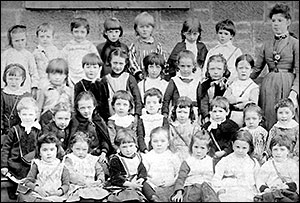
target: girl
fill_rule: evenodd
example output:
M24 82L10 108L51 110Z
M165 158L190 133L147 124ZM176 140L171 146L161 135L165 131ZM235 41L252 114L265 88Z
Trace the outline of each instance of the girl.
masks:
M233 152L219 161L216 166L215 173L213 177L212 182L213 187L218 194L221 201L228 202L253 202L253 199L256 193L255 183L255 179L257 172L259 168L259 164L256 159L252 157L253 151L254 151L253 140L251 133L246 130L239 130L233 137Z
M254 65L254 60L251 55L247 54L243 54L237 58L235 64L238 77L229 85L225 92L223 96L229 100L231 107L231 112L230 119L234 120L241 128L243 125L243 110L246 104L250 102L257 104L258 102L259 91L259 87L250 77L251 72Z
M195 66L196 63L194 53L188 50L182 50L178 55L177 61L179 70L178 74L170 80L164 95L162 110L162 114L167 118L169 115L170 102L172 107L176 104L177 101L180 96L186 96L190 98L193 102L194 110L197 116L198 108L197 109L196 91L200 83L200 78L195 75L194 73L196 69Z
M21 98L26 96L30 96L31 94L27 92L23 93L24 92L20 89L23 85L26 78L26 72L23 66L19 64L10 64L5 67L5 69L3 75L3 80L5 84L5 85L3 89L1 89L1 137L3 137L3 135L7 134L8 129L17 124L20 122L20 117L19 119L16 107Z
M216 193L211 187L211 182L213 175L213 161L211 157L207 154L209 150L210 146L210 139L209 135L207 131L199 131L192 135L191 141L189 145L189 155L182 163L180 167L179 174L178 178L176 179L174 191L170 199L174 202L218 202L220 201Z
M186 159L189 154L188 151L192 135L197 131L201 129L197 122L194 122L195 118L195 115L193 109L192 100L185 96L183 96L178 99L177 103L172 111L172 115L171 116L172 122L170 122L170 130L171 136L174 146L176 152L182 161Z
M90 154L89 152L90 150L89 146L92 140L90 139L88 135L82 132L78 131L73 136L69 146L70 151L71 152L64 157L64 162L66 166L70 173L70 188L68 193L69 197L68 197L67 201L78 201L84 199L89 199L100 200L108 196L108 192L104 189L102 187L105 180L104 171L101 165L98 161L98 157Z
M159 200L163 202L168 202L169 198L173 191L174 184L177 177L180 165L180 159L171 151L172 147L170 136L168 129L161 127L156 127L151 131L150 136L150 140L152 148L148 153L143 155L143 162L147 171L147 182L151 185L158 196Z
M218 55L212 55L209 59L207 63L207 69L205 75L207 79L201 83L197 90L197 102L198 106L200 109L198 113L199 117L200 115L203 123L207 122L209 119L209 110L210 104L213 98L217 96L223 96L223 95L227 88L227 80L230 74L230 73L227 67L227 63L225 58L220 54Z
M159 89L162 93L163 96L164 94L168 84L168 82L164 79L165 63L164 57L160 54L153 52L152 52L143 59L143 64L145 68L145 78L141 81L138 84L142 99L144 98L144 95L147 90L151 88L155 88ZM145 101L143 100L143 101L145 105Z
M61 58L57 58L50 61L46 69L46 73L48 74L49 84L44 87L38 92L38 96L37 100L38 104L41 114L40 122L43 127L49 123L50 123L53 117L53 113L52 109L57 103L62 102L68 102L73 108L74 93L72 88L67 85L68 75L69 71L67 62Z
M243 111L245 127L241 128L247 130L252 134L254 147L253 157L257 159L261 166L267 159L267 152L266 145L267 141L268 133L265 128L260 125L261 121L262 123L262 118L263 114L261 109L258 105L253 103L248 103L245 107Z
M21 88L22 93L28 92L32 94L32 96L36 99L37 94L37 90L39 79L39 77L35 61L33 54L26 49L26 43L27 39L26 32L27 34L26 26L22 25L15 25L10 27L7 34L9 44L9 48L4 51L1 55L1 75L2 77L6 66L12 63L17 63L23 66L25 70L26 75L23 86ZM4 83L3 78L1 78L1 87L5 87Z
M170 55L168 60L169 68L169 73L172 78L176 75L176 67L177 57L180 52L184 50L188 50L192 51L195 57L195 61L197 62L197 66L196 64L197 70L196 72L199 77L202 82L205 76L201 75L204 62L208 51L205 44L199 40L201 40L201 33L202 31L201 24L198 18L188 18L188 19L184 21L181 31L181 34L182 42L178 42L174 48L173 49Z
M43 134L39 139L37 143L36 154L35 158L32 163L28 174L24 182L24 185L31 189L25 194L20 193L18 199L20 202L24 201L31 202L40 201L57 202L61 202L67 199L67 193L69 189L70 180L70 176L69 172L60 159L59 145L59 141L53 132L48 134Z

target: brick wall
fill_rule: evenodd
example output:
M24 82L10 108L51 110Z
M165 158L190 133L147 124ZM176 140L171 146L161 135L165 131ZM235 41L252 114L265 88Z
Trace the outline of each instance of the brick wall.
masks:
M41 9L34 9L26 8L26 1L1 1L1 52L7 47L7 31L9 27L15 24L25 24L28 28L28 48L31 52L35 46L36 42L35 30L38 25L44 22L50 22L55 26L56 30L54 43L60 50L71 38L69 25L71 18L80 16L87 18L91 26L91 30L88 39L92 41L95 45L106 40L102 36L103 23L106 18L112 16L116 17L121 20L124 29L123 42L129 45L134 38L133 21L136 15L143 11L147 11L155 17L156 23L155 37L161 42L165 50L169 53L178 41L181 41L180 33L183 21L190 16L195 16L199 17L203 28L202 37L202 41L210 48L216 45L217 41L214 28L216 23L220 20L227 18L231 19L236 23L237 33L233 43L241 48L244 53L250 53L255 57L256 52L264 40L268 38L272 35L270 20L268 17L269 10L278 1L189 1L189 8L158 8L147 5L147 9L141 8L133 8L135 4L128 1L127 5L133 9L111 8L91 8L91 2L75 2L82 8L54 9L45 8ZM295 33L299 39L299 2L295 1L285 1L290 6L292 13L292 22L291 31ZM113 5L110 1L105 3Z

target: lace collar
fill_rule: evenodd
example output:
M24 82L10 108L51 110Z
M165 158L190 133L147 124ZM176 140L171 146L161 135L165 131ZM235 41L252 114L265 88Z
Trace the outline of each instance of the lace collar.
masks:
M7 94L16 95L23 95L24 94L24 90L19 89L17 90L12 90L6 86L3 88L3 92Z
M36 121L32 122L34 123L28 124L21 122L21 126L25 128L25 131L28 135L31 131L32 127L34 127L40 130L41 130L41 128L40 124Z
M299 126L298 122L293 119L289 122L289 123L284 125L278 121L274 124L275 127L284 128L290 129L295 127Z
M131 115L127 115L122 117L116 114L115 114L108 119L113 120L114 120L116 125L119 126L126 128L127 127L133 122L134 122L134 116Z

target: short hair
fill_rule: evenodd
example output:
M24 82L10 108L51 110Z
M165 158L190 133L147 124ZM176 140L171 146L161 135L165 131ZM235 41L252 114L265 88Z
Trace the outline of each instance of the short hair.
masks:
M188 19L184 21L181 31L182 42L183 41L184 41L186 37L185 37L184 33L186 32L190 32L190 33L194 32L198 32L199 34L198 39L197 37L197 41L200 41L201 39L201 34L202 30L200 20L197 18L188 18Z
M146 102L146 98L148 97L157 96L159 100L159 103L162 103L163 98L163 94L162 94L161 90L157 89L159 88L154 88L154 87L149 89L145 92L144 97L144 102Z
M210 103L210 111L212 111L214 107L219 107L223 109L227 112L229 112L230 108L229 110L229 102L227 98L222 96L216 96Z
M279 108L283 108L286 107L290 109L294 116L295 114L295 109L293 101L289 98L284 98L280 100L277 103L277 105L276 103L274 107L276 114Z
M39 32L43 32L52 31L52 35L54 36L55 31L53 25L49 23L43 23L39 25L38 26L36 30L36 35L38 38Z
M228 78L230 75L231 74L229 70L228 69L227 61L226 60L222 54L217 54L210 56L207 62L207 69L205 75L207 78L211 78L209 72L209 66L211 62L222 62L224 65L224 70L223 77Z
M253 57L249 54L244 54L240 55L236 60L235 63L235 67L237 67L239 62L241 61L245 61L244 60L248 62L250 64L251 68L253 68L255 64Z
M108 39L107 35L108 34L104 33L110 30L120 30L120 36L119 36L120 38L123 34L123 29L121 24L119 20L115 17L111 17L106 19L103 25L104 26L103 37L106 39Z
M72 33L74 28L78 28L82 26L86 28L87 32L88 35L90 31L90 26L88 21L87 20L87 19L80 17L76 18L74 18L71 23L70 25L71 31Z
M249 151L247 153L251 158L254 152L254 148L253 137L251 133L246 129L242 129L244 128L240 129L235 133L234 134L232 140L233 144L236 140L244 141L248 143L249 145Z
M179 108L184 108L188 107L190 109L189 116L189 117L193 123L194 119L195 121L195 114L193 108L193 103L191 99L189 97L185 96L180 96L182 97L179 97L177 101L172 110L171 116L171 120L176 121L177 117L176 110Z
M243 110L243 119L245 122L245 117L246 113L250 111L255 112L257 113L260 119L263 119L263 112L261 108L256 104L251 102L251 103L246 104Z
M119 90L115 92L112 98L111 104L114 109L114 105L117 99L121 99L126 100L129 102L129 107L130 105L129 111L131 111L132 110L134 106L134 102L133 97L129 91L123 90Z
M189 152L191 156L193 149L192 151L193 147L193 146L195 142L197 139L200 140L206 141L206 145L208 149L210 149L212 145L212 144L209 133L207 130L204 129L196 131L193 135L192 134L191 140L189 144Z
M154 17L147 12L143 12L139 14L138 14L134 20L134 29L137 36L139 36L139 33L137 31L137 27L139 24L146 25L151 25L154 29L155 25L155 22Z
M284 17L285 18L289 20L293 19L291 18L290 9L288 5L282 3L278 3L270 10L269 17L271 20L273 16L273 15L278 14L282 14Z
M90 65L94 65L98 64L99 66L99 67L103 65L103 63L100 57L95 53L90 53L86 54L84 57L83 55L82 62L82 67L85 67L83 66L87 64Z
M36 112L38 118L39 108L37 102L32 96L25 96L27 97L22 97L20 100L17 104L17 112L19 112L24 109L34 109Z
M50 60L47 66L46 71L47 74L53 73L57 73L64 74L68 76L69 72L68 64L66 60L62 58L56 58L51 60Z
M272 148L278 144L279 146L283 146L287 147L287 149L291 152L293 148L293 143L291 139L291 137L290 139L287 135L277 134L273 137L272 136L270 143L269 148L272 152Z
M7 84L7 75L14 76L22 76L23 80L23 82L21 84L22 87L26 79L26 71L24 67L20 64L16 63L11 63L13 64L8 64L5 68L3 75L3 80L6 86Z
M25 33L26 35L27 29L25 25L13 25L15 26L11 26L8 30L7 35L9 46L13 47L12 42L12 36L10 35L20 33Z
M128 71L130 63L129 61L129 57L128 52L120 47L119 47L112 49L109 54L108 61L110 64L113 56L117 56L125 59L125 66L123 72L126 71Z
M149 70L148 66L151 65L155 64L160 66L161 68L161 74L160 72L161 76L164 71L165 67L165 61L164 56L160 54L155 52L151 52L151 53L145 56L143 60L143 64L145 68L145 71L148 76L149 72L148 70Z
M89 91L83 91L79 93L76 97L74 103L74 107L76 111L78 108L78 102L81 100L90 100L90 99L92 100L95 107L97 107L97 101L93 93Z
M120 128L122 129L118 130L116 136L114 140L114 144L119 147L122 144L128 143L132 143L137 144L136 137L136 136L133 130L125 128Z
M173 142L171 138L171 136L170 132L168 128L163 126L159 126L154 128L150 131L150 140L149 149L150 149L154 148L152 147L152 143L153 135L155 134L159 134L161 132L166 134L168 141L169 144L168 149L172 151L173 152L175 152L175 148Z
M40 152L40 151L42 144L48 144L55 143L55 145L57 149L57 158L62 159L64 154L64 152L61 146L61 143L54 132L49 132L45 134L43 134L38 138L36 148L35 158L41 159Z
M72 112L71 105L70 103L64 102L60 102L58 103L51 109L53 113L54 116L57 112L59 112L64 111L72 113L70 112Z
M184 58L189 58L191 59L194 66L193 71L192 69L193 74L196 70L196 68L195 64L196 66L195 56L193 52L189 50L184 50L180 51L177 57L176 61L177 67L177 71L179 70L179 66L178 68L181 59Z
M220 30L225 30L229 32L230 32L230 34L234 37L236 33L236 29L234 24L232 20L228 19L226 19L224 20L220 21L216 24L215 29L217 34L219 31Z
M80 142L86 142L88 144L89 150L90 152L90 145L92 140L91 139L88 134L85 133L81 131L76 131L72 137L71 136L70 142L68 148L68 152L72 152L72 148L75 143Z

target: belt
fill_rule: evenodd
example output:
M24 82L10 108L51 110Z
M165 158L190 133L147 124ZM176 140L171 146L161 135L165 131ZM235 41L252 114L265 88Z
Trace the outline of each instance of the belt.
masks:
M287 73L288 72L292 73L294 71L291 69L281 69L275 68L269 71L272 72L286 72Z

